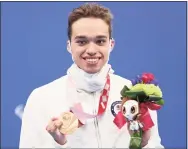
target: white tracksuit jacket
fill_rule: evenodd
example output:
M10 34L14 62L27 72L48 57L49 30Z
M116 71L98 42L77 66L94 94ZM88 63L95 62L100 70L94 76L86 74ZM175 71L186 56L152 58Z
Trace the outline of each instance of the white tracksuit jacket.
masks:
M66 89L67 76L64 76L48 84L38 88L33 91L29 97L24 110L24 114L23 114L19 148L128 148L130 139L130 136L127 130L127 125L123 126L123 128L119 130L115 124L113 123L114 117L111 111L111 106L113 102L120 100L120 92L124 85L131 86L131 82L128 80L114 74L110 74L111 87L109 97L109 99L106 111L103 116L99 119L88 119L87 124L79 128L71 135L67 135L67 143L62 146L56 143L49 133L45 130L48 123L52 117L59 116L61 113L69 110L69 106L65 95ZM79 101L74 102L81 102L84 111L92 114L95 109L97 112L100 92L92 93L91 94L83 91L78 91L78 96ZM164 148L161 144L161 140L158 132L157 115L157 111L150 111L151 116L155 124L155 125L152 129L151 137L148 143L144 148Z

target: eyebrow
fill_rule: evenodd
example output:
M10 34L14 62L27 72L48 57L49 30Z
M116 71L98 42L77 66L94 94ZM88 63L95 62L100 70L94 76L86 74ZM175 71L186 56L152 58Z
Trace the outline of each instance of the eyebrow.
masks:
M93 37L89 37L81 35L79 36L77 36L73 39L84 39L91 38ZM101 35L99 35L93 38L103 38L107 39L107 36Z
M77 36L73 39L86 39L88 37L84 36L80 35L82 36Z

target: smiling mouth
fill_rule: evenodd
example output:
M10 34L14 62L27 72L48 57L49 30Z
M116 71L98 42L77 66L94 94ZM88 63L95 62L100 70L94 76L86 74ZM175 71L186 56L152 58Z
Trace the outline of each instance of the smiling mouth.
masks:
M98 62L98 61L102 58L98 57L93 58L95 57L91 58L87 57L89 58L82 58L87 62L85 63L92 64L97 64Z

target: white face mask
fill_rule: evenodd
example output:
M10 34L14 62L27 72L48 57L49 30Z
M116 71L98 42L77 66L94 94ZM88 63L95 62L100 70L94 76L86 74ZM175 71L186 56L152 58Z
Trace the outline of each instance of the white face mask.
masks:
M104 87L106 81L106 77L108 73L112 73L114 72L110 65L109 64L105 64L102 69L98 72L94 74L91 74L87 73L81 69L75 64L74 64L68 69L67 74L70 78L71 77L76 86L74 86L78 89L83 90L88 92L92 92L101 91Z

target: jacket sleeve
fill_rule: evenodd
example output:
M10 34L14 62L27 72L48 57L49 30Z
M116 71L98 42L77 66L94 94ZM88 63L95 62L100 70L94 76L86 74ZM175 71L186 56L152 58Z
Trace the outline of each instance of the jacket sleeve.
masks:
M56 147L61 148L66 148L66 145L68 144L62 145L57 144L55 140L52 137L46 130L47 122L43 119L44 113L44 105L40 104L43 102L40 103L39 92L37 92L37 89L32 92L27 101L24 111L22 119L22 123L20 137L19 149L26 148L52 148Z
M142 148L148 148L146 149L150 148L163 149L164 149L164 147L161 143L161 139L159 134L158 127L157 112L158 111L153 110L149 110L151 117L154 123L154 125L151 129L151 136L149 140L147 145Z

